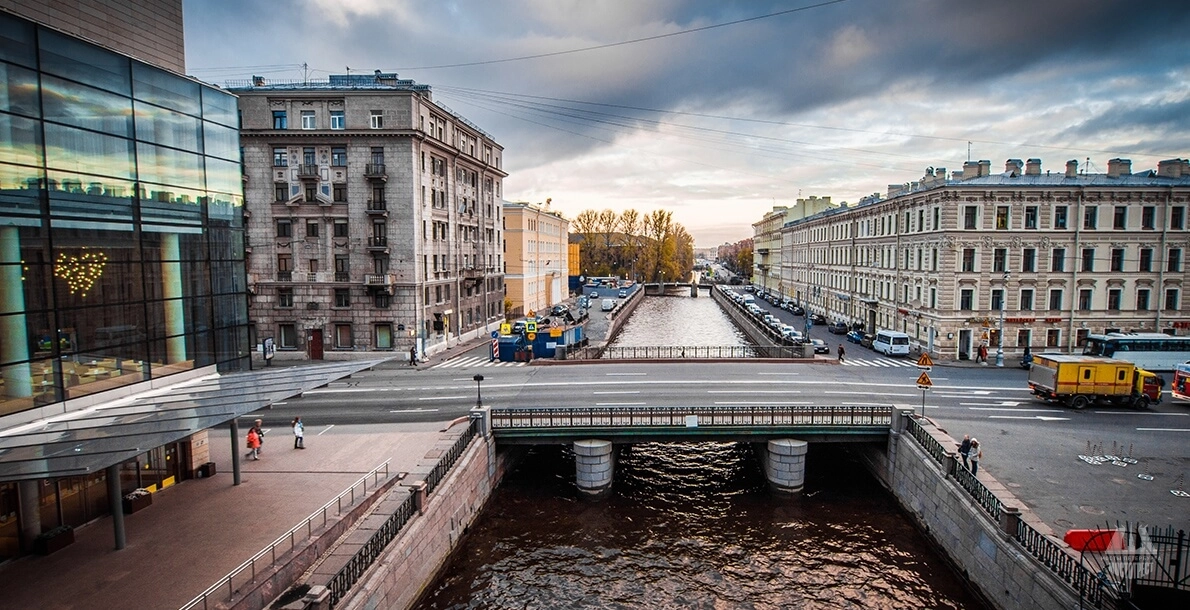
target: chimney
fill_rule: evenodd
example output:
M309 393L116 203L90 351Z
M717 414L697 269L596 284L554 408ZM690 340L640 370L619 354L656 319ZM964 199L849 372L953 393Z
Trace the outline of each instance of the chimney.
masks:
M982 177L990 176L990 160L980 160L978 163L979 172L978 175Z
M1025 175L1041 175L1041 159L1037 158L1032 158L1027 160L1025 167Z
M254 87L259 87L264 86L265 82L264 77L260 76L252 76L252 83Z
M1078 171L1078 160L1069 160L1066 164L1066 168L1065 177L1072 178L1077 177Z
M1005 173L1014 177L1021 175L1023 166L1021 159L1008 159L1005 163Z
M966 161L963 165L962 176L960 177L964 180L968 180L979 177L979 163L976 161Z
M1130 160L1126 159L1115 158L1108 161L1108 169L1107 173L1108 177L1115 178L1122 176L1126 176L1131 174L1131 164Z
M1178 178L1190 174L1187 170L1190 164L1187 160L1179 159L1162 160L1158 164L1157 174L1161 177Z

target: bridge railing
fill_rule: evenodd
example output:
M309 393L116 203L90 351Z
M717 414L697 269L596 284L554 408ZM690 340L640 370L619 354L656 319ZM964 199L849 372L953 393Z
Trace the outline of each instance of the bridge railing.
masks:
M500 408L491 411L491 424L493 431L529 428L612 428L687 427L692 423L689 417L694 417L698 427L730 426L890 426L892 416L892 406L702 406L680 407L579 407L557 408Z
M765 345L743 346L614 346L577 348L567 352L567 360L639 360L662 359L719 359L772 358L782 359L795 358L805 358L804 348L799 345Z

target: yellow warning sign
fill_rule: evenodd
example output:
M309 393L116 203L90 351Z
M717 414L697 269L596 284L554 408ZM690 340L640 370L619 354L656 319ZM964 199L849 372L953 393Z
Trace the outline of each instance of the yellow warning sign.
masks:
M552 338L561 337L563 333L563 329L559 327L552 327L549 329L550 337Z
M536 337L536 333L534 332L528 332L526 335L527 340L530 341L534 341Z
M511 335L511 324L507 323L502 323L500 326L500 331L499 331L501 335Z
M933 362L927 353L923 352L917 361L916 366L925 368L929 368L933 366Z
M925 388L932 387L932 382L927 373L923 371L918 378L916 384L921 388Z

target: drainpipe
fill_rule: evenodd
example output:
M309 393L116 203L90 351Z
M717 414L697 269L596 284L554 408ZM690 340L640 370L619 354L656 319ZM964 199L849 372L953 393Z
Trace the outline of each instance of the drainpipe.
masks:
M1154 326L1154 332L1162 332L1160 327L1161 317L1161 313L1164 306L1163 296L1164 294L1164 281L1165 275L1168 269L1168 262L1162 255L1157 261L1166 261L1164 265L1159 264L1157 288L1158 292L1155 296L1157 301L1155 309L1156 312ZM1170 223L1169 215L1172 196L1172 186L1167 191L1165 202L1165 207L1162 221L1163 223L1160 242L1161 246L1160 254L1168 255L1168 251L1167 242Z
M1079 239L1082 228L1083 216L1083 202L1084 190L1079 188L1076 204L1075 227L1073 250L1072 254L1080 255L1074 259L1071 274L1071 304L1069 309L1068 340L1068 351L1073 354L1076 343L1075 314L1077 310L1078 290L1078 270L1081 263L1081 253L1079 249Z

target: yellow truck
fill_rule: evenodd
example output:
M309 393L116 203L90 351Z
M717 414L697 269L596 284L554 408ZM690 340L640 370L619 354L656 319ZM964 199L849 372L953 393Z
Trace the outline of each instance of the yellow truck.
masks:
M1076 409L1082 409L1093 403L1131 406L1138 409L1144 409L1161 401L1163 379L1129 362L1100 357L1056 354L1037 354L1034 358L1029 374L1028 383L1034 395L1044 400L1062 403Z

